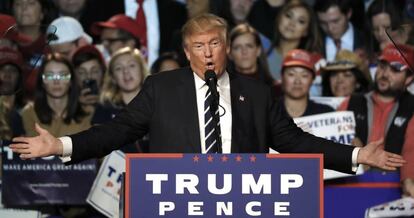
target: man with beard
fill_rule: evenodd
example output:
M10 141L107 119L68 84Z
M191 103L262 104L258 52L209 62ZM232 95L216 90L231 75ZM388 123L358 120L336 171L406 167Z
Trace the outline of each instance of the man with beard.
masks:
M402 154L407 162L401 169L401 178L404 194L414 196L414 121L413 117L414 107L414 96L410 94L407 90L408 85L412 82L414 77L412 69L414 65L414 51L412 47L405 45L396 45L401 49L401 54L394 45L390 44L382 51L379 61L375 77L375 85L373 91L364 95L353 95L340 106L339 110L347 109L354 112L356 120L356 135L361 142L360 144L378 140L384 137L384 150L398 154Z

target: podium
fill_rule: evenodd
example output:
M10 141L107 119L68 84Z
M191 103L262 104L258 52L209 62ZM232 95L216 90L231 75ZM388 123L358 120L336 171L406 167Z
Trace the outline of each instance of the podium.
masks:
M125 218L156 217L217 217L221 216L230 217L248 217L252 216L269 217L281 216L288 217L323 217L323 157L319 154L168 154L127 154L126 159L126 167L124 197L121 210Z

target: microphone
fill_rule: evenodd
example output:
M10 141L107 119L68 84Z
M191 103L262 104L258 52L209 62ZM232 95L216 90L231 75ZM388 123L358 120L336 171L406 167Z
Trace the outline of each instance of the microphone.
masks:
M219 95L217 91L217 80L216 73L212 70L207 70L204 75L205 75L205 80L211 92L212 97L215 108L217 108L219 100Z

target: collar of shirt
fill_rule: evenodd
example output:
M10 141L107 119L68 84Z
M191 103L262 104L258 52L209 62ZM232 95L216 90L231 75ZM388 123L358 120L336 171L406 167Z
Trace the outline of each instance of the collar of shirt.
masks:
M230 88L230 84L229 77L228 73L225 71L218 79L217 83L218 89L219 92L225 90L223 89L228 89ZM196 90L208 89L207 88L206 82L202 79L195 73L193 71L195 82Z
M344 49L352 51L354 50L354 28L352 24L352 23L349 22L347 31L341 36L341 49ZM336 53L337 53L335 43L332 37L327 36L326 39L326 57L327 61L334 61Z

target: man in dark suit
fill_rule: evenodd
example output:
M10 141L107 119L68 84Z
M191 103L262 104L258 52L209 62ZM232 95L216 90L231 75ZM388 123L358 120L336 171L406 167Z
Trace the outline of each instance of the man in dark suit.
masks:
M318 18L320 26L324 35L324 41L323 45L324 57L329 61L333 61L337 52L342 49L344 49L364 54L365 52L366 40L363 32L351 23L351 21L354 11L352 0L344 0L340 1L334 0L318 0L315 2L314 9ZM361 16L357 19L363 20Z
M226 56L229 50L229 46L227 38L226 23L222 18L209 14L205 14L189 20L183 27L184 50L191 67L177 70L148 77L141 91L127 107L127 108L110 122L70 136L57 139L36 125L39 137L20 137L13 139L14 143L10 146L14 152L20 153L22 159L53 155L61 155L72 163L94 157L101 157L120 147L138 139L148 133L150 138L149 152L166 153L208 153L217 140L208 146L210 135L206 127L210 124L205 112L210 109L203 103L209 96L210 89L204 81L204 71L209 70L216 72L218 78L219 104L222 149L223 153L238 152L243 153L247 152L262 153L268 152L269 146L280 152L299 153L324 153L325 167L349 173L353 172L353 167L359 163L367 164L389 170L393 170L405 163L400 156L386 152L378 146L381 142L374 142L362 148L356 148L331 142L304 132L295 125L292 120L284 116L276 108L270 89L259 82L241 76L231 75L226 72Z

